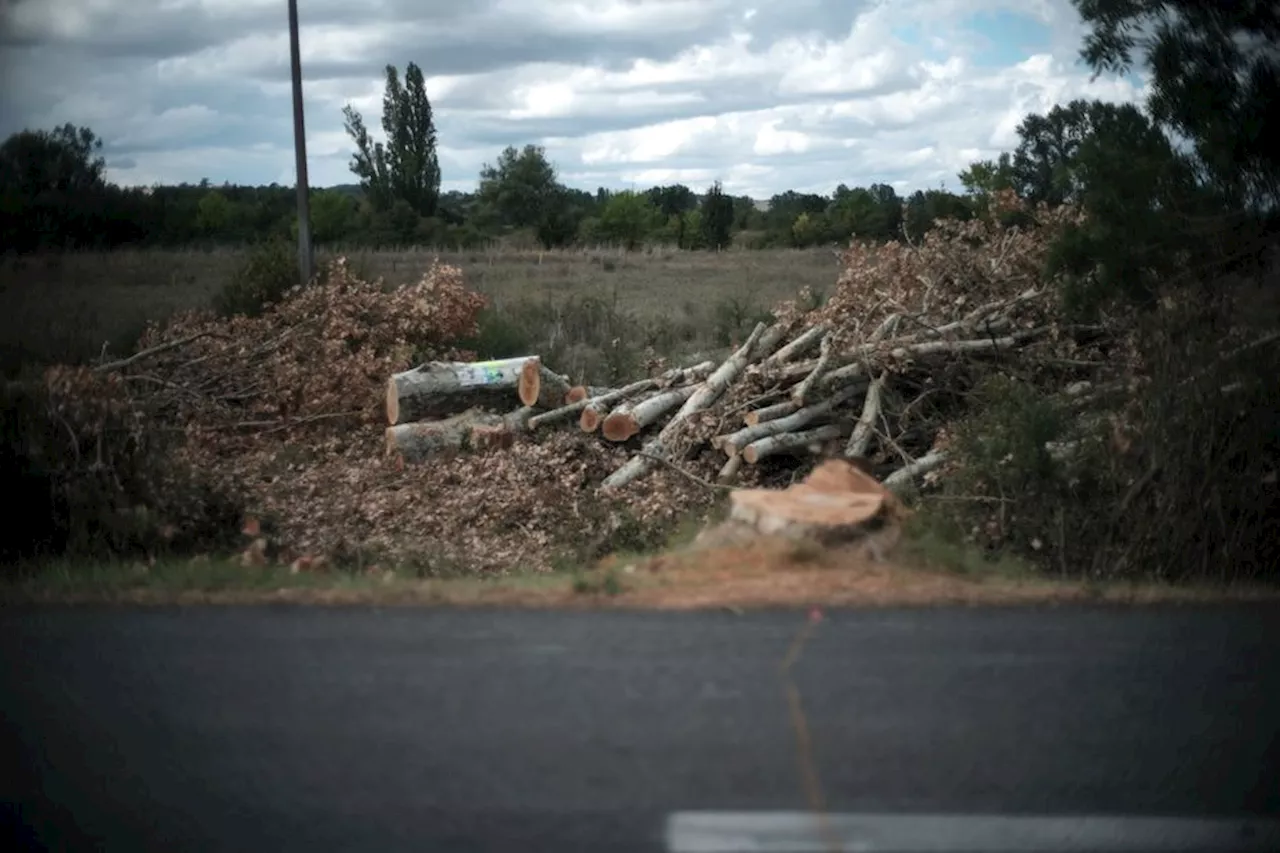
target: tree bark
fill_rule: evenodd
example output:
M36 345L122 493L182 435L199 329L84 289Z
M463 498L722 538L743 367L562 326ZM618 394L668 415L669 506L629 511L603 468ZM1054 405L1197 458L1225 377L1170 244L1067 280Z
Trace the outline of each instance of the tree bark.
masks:
M674 368L663 373L656 381L658 387L665 388L700 381L709 376L716 366L715 362L708 360L686 368Z
M825 324L820 324L807 330L769 356L761 365L765 368L774 367L789 362L798 355L808 350L815 344L820 342L826 335L829 327Z
M743 370L755 351L758 343L766 328L763 323L758 323L746 342L725 361L689 398L658 435L646 442L641 453L634 456L600 484L603 490L619 488L645 475L658 463L654 459L666 459L666 443L673 437L679 425L686 417L711 405Z
M752 426L789 415L799 410L801 406L791 399L756 410L747 412L742 416L745 426Z
M387 455L398 455L407 462L417 462L450 451L480 450L509 445L514 436L525 429L533 410L527 407L504 415L472 409L442 420L414 422L389 426L385 432Z
M797 405L803 406L829 365L833 352L833 342L830 335L826 335L822 339L820 347L820 355L817 362L808 376L797 385L793 390L791 398Z
M624 442L655 422L663 415L685 402L696 391L698 386L685 386L660 393L633 404L621 406L611 412L604 420L601 427L602 433L607 440L615 442Z
M643 380L619 389L609 390L598 396L578 400L544 413L538 414L530 418L529 429L536 429L546 424L568 419L593 405L602 404L606 406L611 402L653 388L654 384L652 380Z
M864 457L873 433L873 425L880 412L881 404L881 394L887 374L883 373L869 386L861 415L853 430L844 452L845 457Z
M948 454L944 451L931 451L913 462L895 471L884 480L884 485L895 492L911 484L915 478L939 467L947 460Z
M612 406L617 402L658 387L657 381L652 379L645 379L631 384L617 390L584 402L579 410L581 413L579 421L580 429L584 432L591 433L596 431Z
M736 455L746 446L762 438L786 432L792 432L829 416L835 408L850 399L863 390L861 385L853 385L841 390L831 397L821 402L799 410L793 414L744 428L730 434L716 437L711 443L730 456Z
M851 428L846 424L827 424L805 431L776 434L759 439L747 445L732 458L740 458L753 465L769 456L798 451L808 451L811 445L819 444L837 438L843 438L849 434Z
M393 426L426 418L453 414L478 405L493 405L519 386L522 369L529 357L478 362L430 362L391 376L388 381L386 402L387 422Z

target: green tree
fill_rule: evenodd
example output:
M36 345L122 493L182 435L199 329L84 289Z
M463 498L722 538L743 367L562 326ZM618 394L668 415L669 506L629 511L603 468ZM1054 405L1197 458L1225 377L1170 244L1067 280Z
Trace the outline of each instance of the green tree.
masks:
M196 226L204 236L217 239L227 239L231 237L231 227L236 218L236 207L220 190L210 190L201 197L197 207Z
M88 128L66 124L51 131L24 130L10 135L0 147L0 245L21 251L44 248L103 245L129 236L134 230L120 216L124 195L105 182L105 161L100 152L104 143Z
M806 212L799 215L793 224L791 231L793 245L799 248L809 247L821 241L823 228L821 217L813 216Z
M348 104L344 109L345 127L357 147L349 168L359 177L366 195L379 211L389 210L397 200L403 201L420 216L434 216L438 205L441 177L436 148L437 139L432 110L421 69L412 62L407 65L404 84L400 83L396 66L387 65L382 121L386 142L373 142L359 113Z
M1077 155L1081 145L1096 134L1111 135L1121 126L1133 129L1150 124L1132 104L1119 105L1078 99L1064 105L1056 106L1045 115L1029 114L1018 127L1020 141L1013 155L1008 172L1002 173L998 162L992 181L1002 181L1007 177L1020 195L1030 201L1055 204L1078 201L1083 188L1077 168Z
M675 185L654 187L648 190L645 194L653 205L662 215L664 219L680 215L699 206L696 193L688 187L682 184Z
M485 216L499 225L511 228L535 228L554 212L556 204L564 199L563 189L558 182L555 170L548 160L543 147L530 144L519 150L509 145L499 156L494 164L485 163L481 170L478 194Z
M69 123L50 131L25 130L11 135L0 147L0 189L29 198L52 193L64 195L98 189L104 186L105 161L100 153L104 143L87 127L76 127Z
M1280 101L1280 6L1270 0L1239 0L1230 3L1207 0L1073 0L1089 30L1080 54L1096 74L1104 71L1123 73L1131 69L1138 52L1153 81L1147 109L1157 124L1192 142L1200 164L1217 188L1238 204L1265 206L1280 200L1280 119L1275 104Z
M959 173L959 179L966 191L977 200L984 202L995 192L1013 187L1013 170L1010 152L1002 152L997 159L976 161Z
M709 248L720 249L728 246L731 241L731 231L734 219L734 206L733 199L723 192L720 182L716 181L702 199L700 210L700 223L704 244Z
M622 244L629 251L636 250L662 221L662 216L647 194L630 191L622 191L612 195L602 211L599 220L599 232L603 239Z
M1089 128L1079 141L1063 173L1071 175L1072 197L1089 215L1085 223L1069 228L1054 248L1050 271L1068 272L1067 304L1087 311L1116 296L1141 303L1151 301L1159 283L1171 280L1187 263L1197 264L1206 259L1200 250L1207 242L1186 229L1193 221L1213 222L1212 211L1220 200L1198 186L1193 163L1177 152L1162 131L1136 107L1094 104Z
M313 239L319 244L339 242L350 238L356 226L358 207L356 199L344 193L330 189L313 191L311 198L310 209L312 223Z

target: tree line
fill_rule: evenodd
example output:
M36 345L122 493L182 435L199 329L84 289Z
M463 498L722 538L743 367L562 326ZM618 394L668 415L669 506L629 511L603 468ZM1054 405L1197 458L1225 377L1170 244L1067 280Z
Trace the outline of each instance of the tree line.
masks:
M583 190L565 186L542 146L507 147L481 169L473 192L442 192L435 124L421 69L409 62L402 81L395 66L387 65L381 121L385 141L373 141L362 116L349 105L342 113L356 151L349 167L359 183L311 192L313 240L322 245L476 247L497 239L521 239L547 248L608 243L634 248L651 242L696 249L842 244L851 239L918 239L936 218L984 216L991 193L1010 188L1031 202L1082 204L1093 222L1065 242L1055 262L1084 276L1101 270L1111 285L1133 288L1163 256L1186 254L1188 229L1246 214L1252 224L1272 217L1280 191L1274 111L1280 15L1273 3L1214 4L1190 0L1073 0L1090 28L1082 53L1095 72L1128 70L1140 46L1155 84L1144 106L1078 100L1023 119L1014 150L972 165L958 176L964 192L935 189L901 196L887 183L851 188L842 184L830 195L783 191L760 206L751 198L730 195L717 183L701 194L679 183L640 191ZM12 252L138 246L238 245L296 233L295 196L291 187L194 184L127 189L107 182L101 142L90 128L67 126L14 133L0 147L0 239Z

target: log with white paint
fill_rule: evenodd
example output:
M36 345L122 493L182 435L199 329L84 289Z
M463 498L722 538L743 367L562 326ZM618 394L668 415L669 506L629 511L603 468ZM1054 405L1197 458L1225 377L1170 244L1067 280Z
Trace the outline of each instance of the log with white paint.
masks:
M391 375L387 385L386 408L388 423L393 426L429 418L455 414L477 405L497 405L505 408L510 405L510 393L519 388L523 369L532 356L475 362L429 362L409 370Z

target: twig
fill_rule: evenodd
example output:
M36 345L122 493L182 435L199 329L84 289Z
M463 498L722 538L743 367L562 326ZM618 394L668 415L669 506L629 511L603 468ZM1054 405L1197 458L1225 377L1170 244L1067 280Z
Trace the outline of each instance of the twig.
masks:
M730 485L713 483L689 472L667 458L640 450L635 454L663 464L690 480L709 489L724 491L735 491L742 488Z
M175 340L149 347L125 358L99 365L93 368L93 372L103 373L121 369L146 358L154 356L170 350L184 346L204 337L226 337L207 330Z

